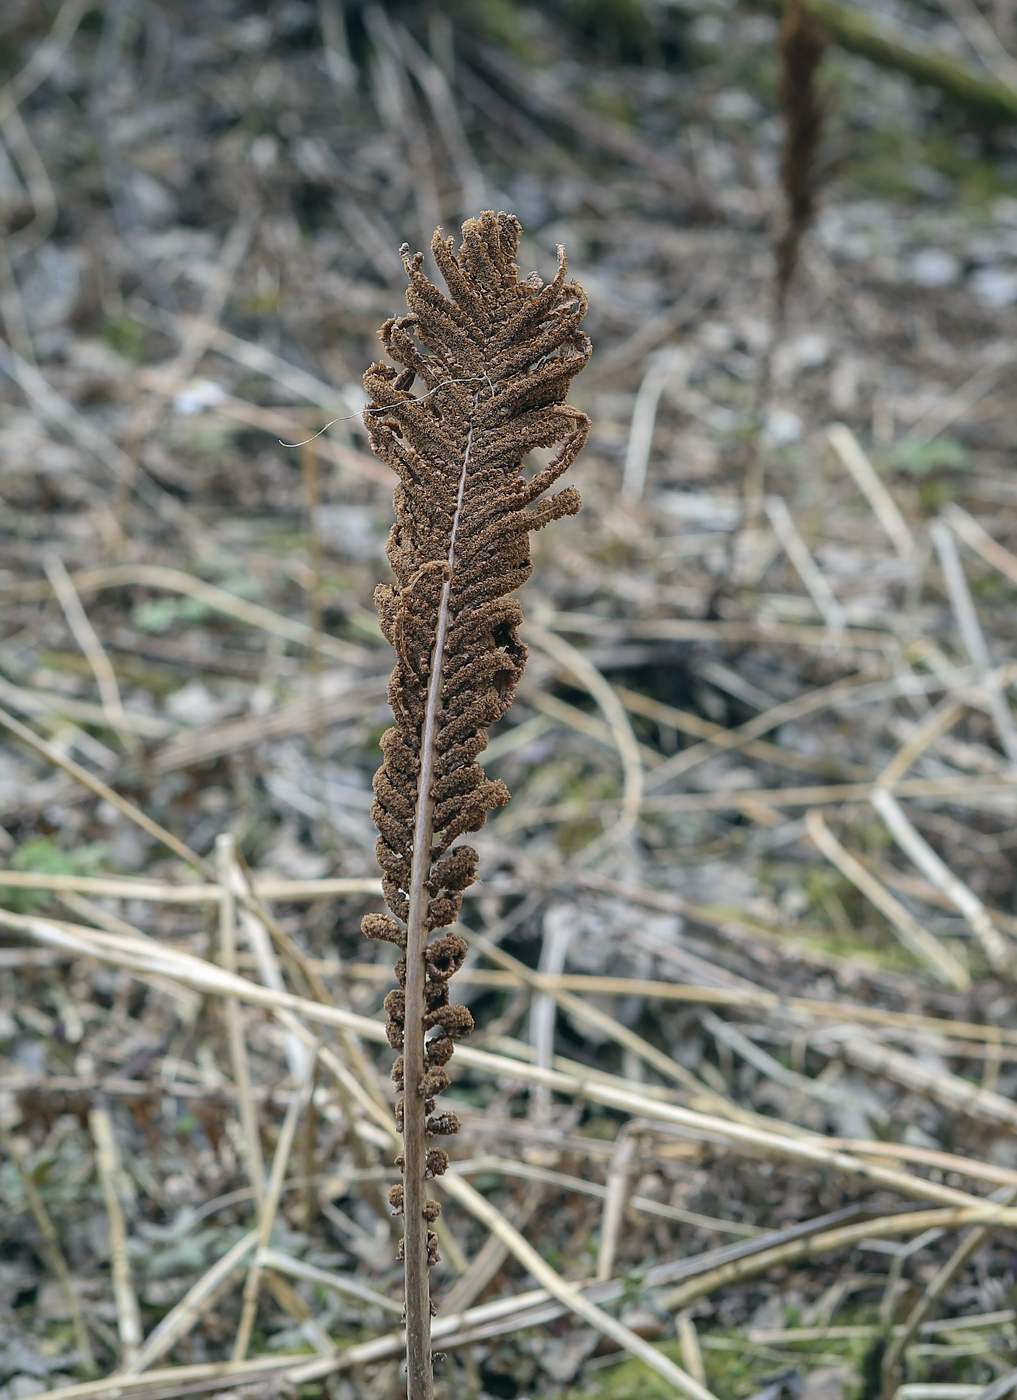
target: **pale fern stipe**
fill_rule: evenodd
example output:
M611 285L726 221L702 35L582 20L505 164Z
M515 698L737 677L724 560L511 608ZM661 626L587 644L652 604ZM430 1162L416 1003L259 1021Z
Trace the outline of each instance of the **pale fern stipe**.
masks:
M587 305L582 289L568 279L563 249L556 276L546 287L535 273L521 281L515 260L521 229L514 216L487 212L463 225L461 247L436 232L431 249L449 291L446 297L423 274L423 255L404 252L409 314L386 322L380 336L391 361L372 364L363 381L371 401L364 415L373 451L399 475L387 555L396 579L375 591L382 630L397 654L388 694L396 724L381 739L384 761L374 780L377 852L389 914L368 914L363 932L403 949L395 970L399 986L386 997L389 1042L400 1054L392 1073L401 1094L395 1114L404 1139L403 1182L391 1191L392 1210L404 1214L408 1391L413 1400L426 1400L432 1391L428 1267L438 1259L436 1234L428 1228L441 1208L426 1196L426 1179L444 1173L449 1156L428 1140L459 1130L454 1113L435 1111L455 1042L473 1029L469 1011L450 1002L448 982L465 957L466 944L456 933L439 933L457 919L463 893L476 877L477 853L456 838L483 825L487 812L510 800L503 782L489 780L476 760L487 744L487 730L510 706L527 657L518 633L522 613L512 594L531 572L529 532L581 507L574 487L541 499L567 469L585 441L590 421L563 401L575 374L587 363L591 346L579 327ZM556 457L527 482L521 469L527 452L558 446Z

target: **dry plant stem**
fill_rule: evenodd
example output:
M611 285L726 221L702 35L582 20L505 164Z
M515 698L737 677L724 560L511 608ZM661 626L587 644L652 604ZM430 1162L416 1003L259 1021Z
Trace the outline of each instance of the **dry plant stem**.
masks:
M916 554L915 539L899 508L850 429L845 424L835 423L827 428L827 437L830 445L865 497L900 558L911 562Z
M595 840L580 853L580 861L586 861L603 852L605 845L622 841L628 837L634 828L643 798L644 774L638 745L625 709L614 690L590 660L558 634L532 624L527 627L527 636L584 686L597 702L609 726L622 763L624 778L622 807L614 827Z
M543 1182L603 1200L607 1199L608 1188L591 1181L518 1160L485 1156L468 1162L456 1161L449 1170L468 1176L471 1172L492 1171L537 1182ZM656 1202L649 1198L633 1195L627 1200L634 1210L641 1211L666 1219L692 1224L708 1230L748 1237L759 1234L757 1227L726 1221ZM446 1299L445 1311L454 1311Z
M399 1316L403 1312L402 1304L377 1292L350 1275L334 1273L292 1258L272 1249L259 1249L258 1261L263 1267L328 1288L344 1296L357 1299Z
M137 1376L162 1356L197 1324L204 1312L242 1263L244 1259L258 1244L259 1235L256 1229L244 1236L203 1275L192 1286L185 1295L161 1320L145 1340L133 1362L124 1368L121 1374L125 1378Z
M938 739L948 732L969 707L963 702L947 698L931 711L893 758L878 775L878 786L892 789L922 753Z
M986 1123L1007 1126L1012 1132L1017 1126L1017 1107L1010 1098L974 1084L969 1080L941 1069L933 1070L914 1057L874 1042L863 1035L854 1034L825 1043L817 1039L814 1043L821 1053L836 1053L868 1073L882 1076L941 1103L952 1111Z
M304 1081L292 1099L283 1122L273 1159L272 1169L262 1208L257 1237L259 1250L268 1248L276 1219L283 1182L301 1113L305 1110L309 1102L314 1080L314 1056L309 1058ZM241 1316L232 1356L233 1361L245 1360L257 1311L262 1275L262 1267L257 1257L249 1269L244 1289Z
M1003 749L1012 764L1017 766L1017 724L997 678L992 671L992 662L954 539L946 524L937 520L930 527L930 533L939 556L951 604L964 645L971 660L980 672L980 682Z
M130 749L137 750L137 739L127 724L115 673L84 609L68 573L59 556L53 554L44 559L44 566L72 633L94 674L110 729L121 738Z
M1017 1040L1017 1030L894 1012L848 1002L824 1003L802 998L780 998L766 991L657 981L648 979L563 974L558 978L542 978L545 986L594 995L651 997L689 1004L782 1013L811 1022L833 1021L879 1026L916 1033L924 1031L953 1036L948 1053L974 1057L994 1056L1005 1047L1011 1060ZM462 970L461 981L483 987L509 989L522 986L521 979L510 972L471 968ZM2 966L44 965L61 960L59 951L4 949L0 955ZM92 919L96 926L136 935L134 928L86 901L74 911ZM353 964L342 969L346 977L371 982L388 981L388 971L376 964ZM150 984L167 994L179 996L186 1005L199 1005L181 986L153 976ZM141 1082L112 1079L98 1083L105 1093L132 1092L141 1090ZM59 1084L69 1088L75 1082L82 1087L95 1081L60 1077ZM1005 1174L988 1176L986 1180L1010 1180ZM945 1154L953 1164L966 1160ZM895 1143L891 1150L899 1155L903 1147ZM936 893L930 886L923 893L928 897ZM369 1103L379 1105L362 1090ZM950 908L949 902L942 898L942 907Z
M705 1383L706 1377L705 1368L696 1328L690 1312L684 1311L679 1313L676 1319L677 1336L681 1349L682 1359L688 1372L699 1382Z
M291 974L296 970L309 989L312 997L326 1007L335 1004L313 963L293 941L266 907L265 896L256 890L251 872L239 851L235 851L236 872L241 878L234 880L234 890L247 911L267 929L276 947L289 966ZM346 1060L377 1106L387 1113L387 1104L377 1084L377 1077L372 1066L363 1053L356 1039L341 1027L336 1027L336 1037ZM355 1132L355 1119L350 1117L351 1130Z
M425 1096L419 1087L425 1073L424 1028L428 896L424 886L430 874L434 811L435 755L452 582L456 566L456 546L475 427L470 422L452 524L448 560L449 575L441 590L423 726L406 933L406 1015L403 1047L406 1089L404 1100L405 1281L408 1395L414 1400L425 1400L434 1392L430 1337L431 1309L429 1287L425 1177L427 1148ZM409 1008L420 1008L416 1015Z
M721 1111L730 1111L732 1107L728 1101L710 1089L693 1074L601 1008L564 989L561 978L552 978L529 968L484 935L458 925L458 929L466 940L485 954L489 959L514 975L520 982L536 992L546 992L560 1008L580 1022L594 1027L614 1040L685 1091L706 1099Z
M134 584L190 597L217 612L286 640L314 649L336 660L359 665L371 659L372 650L317 632L308 625L240 597L183 571L166 566L137 563L77 571L69 576L78 594ZM14 591L18 598L43 598L49 593L49 584L23 584Z
M784 1244L724 1265L688 1281L659 1299L660 1306L669 1310L685 1308L695 1301L733 1283L768 1272L779 1267L839 1250L850 1248L867 1239L883 1239L901 1235L917 1236L926 1231L959 1228L970 1222L969 1213L961 1210L926 1210L868 1220Z
M100 798L109 802L151 836L162 843L209 880L215 881L216 873L212 865L197 854L100 779L69 758L53 745L42 739L12 716L0 708L0 724L14 734L24 743L55 766L66 772Z
M160 902L170 904L216 904L222 897L221 885L194 884L178 884L134 877L102 877L55 875L30 871L13 871L0 869L0 886L57 891L73 891L100 897ZM381 886L377 877L339 877L317 881L299 881L257 878L252 889L256 898L300 902L359 894L380 896Z
M912 824L891 792L880 785L873 789L871 802L898 844L927 878L944 893L965 919L980 943L990 965L996 973L1006 971L1012 960L1011 951L1002 935L993 924L986 908L972 890L954 874Z
M609 1076L585 1077L582 1073L542 1070L523 1061L463 1046L459 1051L461 1062L482 1072L548 1085L560 1093L581 1097L656 1121L670 1123L725 1142L750 1154L760 1152L810 1162L896 1190L911 1198L937 1202L970 1211L970 1223L977 1223L992 1207L971 1194L831 1148L824 1137L799 1129L793 1137L740 1122L730 1121L634 1092L629 1081L611 1081ZM0 910L0 925L29 935L46 944L60 946L136 971L162 973L214 995L234 996L279 1011L295 1012L312 1021L343 1026L379 1043L387 1038L385 1026L366 1017L271 990L229 974L192 955L172 952L151 940L125 938L78 926ZM1017 1211L1005 1218L1007 1226L1017 1219ZM874 1155L882 1151L882 1144L872 1144ZM322 1062L329 1065L325 1050L321 1052ZM365 1103L374 1103L365 1093Z
M542 943L538 964L538 973L542 975L560 975L564 968L568 950L577 922L573 910L567 906L555 905L546 912L542 925ZM552 996L537 992L530 998L529 1031L528 1038L533 1054L533 1062L544 1067L551 1067L553 1060L557 1004ZM552 1093L544 1086L536 1086L530 1094L528 1109L530 1120L541 1126L548 1126L552 1120Z
M16 276L7 252L6 244L0 240L0 314L3 320L4 333L13 350L24 362L33 367L37 366L33 342Z
M940 0L942 7L950 14L968 42L996 78L1013 92L1017 94L1017 62L1001 41L994 27L971 0Z
M619 1132L607 1179L604 1209L602 1214L601 1237L595 1276L598 1281L607 1281L613 1274L618 1241L628 1201L636 1156L637 1140L629 1125L623 1125Z
M831 645L836 645L847 624L847 618L826 577L817 564L794 522L783 498L778 496L768 496L764 503L767 516L782 547L816 606L826 621L831 634Z
M59 1237L29 1169L7 1128L0 1122L0 1145L14 1165L31 1212L42 1235L45 1254L50 1268L58 1282L71 1319L75 1343L80 1356L83 1369L91 1375L96 1371L95 1359L81 1303L76 1291L59 1241Z
M55 391L40 372L12 351L4 341L0 339L0 368L19 386L42 420L57 423L87 452L119 479L133 480L133 489L164 522L172 522L185 538L194 539L197 529L181 503L142 470L135 475L135 463L111 438ZM10 122L21 123L18 115L13 113Z
M507 1243L496 1234L490 1234L484 1244L470 1262L468 1269L459 1277L445 1296L440 1309L444 1316L452 1316L466 1308L492 1281L501 1270L510 1253ZM532 1184L521 1202L512 1213L511 1224L522 1233L547 1194L539 1184Z
M719 751L736 749L749 740L753 740L782 725L801 718L808 714L835 704L840 700L862 695L871 685L871 676L863 675L848 678L778 705L732 730L727 730L672 756L649 776L646 786L651 790L713 756ZM884 686L878 681L872 689L881 694ZM892 682L889 686L894 694L898 686Z
M954 503L950 502L943 506L942 516L958 536L984 560L1013 582L1017 582L1017 557L997 542L970 514Z
M926 930L921 926L889 891L845 849L830 831L818 810L812 808L806 816L806 827L809 837L818 850L888 918L903 943L939 980L960 990L970 987L970 976L966 968Z
M883 1385L893 1388L898 1378L906 1348L911 1344L922 1325L939 1303L958 1274L992 1234L994 1228L990 1222L971 1229L960 1242L948 1260L942 1265L912 1309L899 1333L888 1348L882 1364ZM1009 1187L993 1195L1001 1206L1010 1206L1017 1198L1017 1188Z
M227 898L226 886L218 881L216 868L118 793L0 708L0 723L33 749L103 799L107 800L132 821L179 856L207 879L216 881L217 899ZM304 973L312 992L324 1005L331 1005L331 1000L319 977L309 966L304 956L267 910L261 898L246 884L232 896L263 921L279 946ZM347 1037L340 1025L339 1033L344 1051L379 1104L383 1103L373 1077L357 1045Z
M80 22L89 8L87 0L65 0L46 36L33 52L27 63L0 88L0 124L4 121L55 69L74 36Z
M629 1328L593 1303L577 1288L561 1277L486 1198L458 1176L447 1175L441 1179L442 1188L507 1244L511 1252L536 1280L576 1315L643 1362L672 1385L677 1392L696 1400L717 1400L710 1391Z
M699 1015L702 1023L716 1039L727 1045L764 1075L785 1086L823 1102L843 1106L851 1102L852 1097L849 1092L809 1078L805 1075L786 1067L762 1050L733 1026L708 1011Z
M817 89L817 77L826 45L825 35L801 0L791 0L785 7L778 44L781 61L780 101L786 127L781 170L781 182L785 197L784 226L776 242L775 313L775 335L779 336L785 323L788 292L797 266L801 241L814 216L816 192L816 159L821 136L824 112Z
M172 1366L138 1376L127 1377L120 1373L100 1380L64 1387L67 1400L120 1400L124 1397L145 1397L154 1394L169 1400L181 1400L182 1396L209 1390L219 1390L232 1381L257 1380L267 1375L283 1374L297 1363L307 1363L307 1355L281 1355L261 1357L235 1365L230 1362L199 1363L188 1366ZM45 1400L53 1391L38 1391L25 1400Z
M110 1249L114 1294L123 1364L129 1365L135 1357L142 1340L141 1318L127 1251L127 1232L119 1197L118 1178L120 1170L112 1120L106 1108L96 1108L89 1114L89 1123L96 1146L96 1157L109 1227Z
M403 1345L401 1330L346 1348L336 1357L310 1360L295 1356L262 1357L243 1363L208 1363L162 1370L125 1384L123 1376L66 1388L67 1400L97 1400L128 1395L140 1396L164 1386L175 1395L183 1393L183 1386L206 1382L211 1389L226 1376L251 1377L262 1371L280 1371L295 1385L309 1384L336 1372L396 1355ZM463 1345L554 1320L569 1310L564 1304L552 1301L548 1289L536 1289L487 1302L466 1312L441 1318L435 1324L435 1337L451 1347ZM692 1270L693 1276L710 1272L711 1264L734 1249L759 1249L755 1246L724 1246L696 1259L651 1269L648 1279L650 1286L661 1287ZM767 1235L775 1244L784 1238L802 1239L802 1233L819 1233L832 1223L830 1216ZM588 1286L584 1291L603 1303L622 1297L624 1284L619 1280L606 1284ZM874 1222L868 1232L874 1237L899 1232L900 1216Z
M566 990L653 996L707 1004L758 1006L784 1005L824 1019L848 1017L876 1024L944 1030L935 1019L841 1001L836 1007L800 998L781 999L772 993L747 987L740 990L639 979L563 974L555 984ZM160 902L173 905L216 904L222 895L219 885L177 884L125 877L52 876L44 873L0 870L0 887L48 890L58 894L78 891L100 897ZM647 906L681 914L714 928L736 923L763 933L776 932L768 923L719 907L700 905L660 891L616 885L584 871L574 878L598 892L617 892ZM257 898L299 902L356 894L380 895L380 881L374 878L340 877L315 881L299 881L263 878L254 882ZM956 906L931 884L885 869L884 881L937 907L948 909ZM463 979L494 987L517 985L519 980L508 974L474 968L462 970ZM952 1035L982 1040L995 1037L996 1029L966 1022L950 1022ZM351 964L341 969L348 978L375 980L387 975L378 964ZM1017 936L1017 917L987 906L989 917L998 928ZM338 965L310 960L300 954L301 964L315 978L340 971ZM96 923L117 932L115 917L93 905L87 914ZM1017 1031L1001 1031L1002 1043L1017 1044ZM329 996L316 993L317 999L329 1005ZM895 758L880 777L894 769ZM123 924L122 931L137 932L129 925Z
M229 998L225 1000L224 1009L231 1063L237 1095L247 1169L259 1218L263 1209L265 1176L257 1111L255 1107L241 1008L236 1000ZM233 893L233 872L235 856L235 838L225 832L216 839L216 855L220 872L221 892L219 911L220 956L225 971L236 974L237 966L235 903Z

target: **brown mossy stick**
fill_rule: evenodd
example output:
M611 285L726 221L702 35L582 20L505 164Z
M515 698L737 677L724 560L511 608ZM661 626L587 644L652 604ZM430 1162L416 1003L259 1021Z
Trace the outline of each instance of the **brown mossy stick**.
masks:
M465 957L466 943L453 931L427 941L457 920L463 891L474 881L478 854L455 840L483 825L487 813L510 800L503 782L489 780L476 760L487 744L487 730L510 706L527 657L518 635L521 613L511 594L531 573L529 532L580 508L574 487L540 500L568 468L585 441L589 419L564 402L573 377L589 359L590 343L579 327L587 304L581 288L569 280L562 248L556 277L545 287L536 273L521 281L515 261L521 229L514 216L487 212L464 223L460 249L436 231L431 250L450 294L447 298L423 275L423 255L403 249L409 314L386 322L380 336L391 361L372 364L363 381L371 401L364 415L373 451L396 472L395 519L386 550L396 581L375 591L382 630L397 654L388 694L396 723L381 739L384 760L374 780L378 857L389 915L367 914L362 931L404 950L394 969L400 986L385 998L389 1042L400 1054L392 1073L401 1094L395 1116L403 1136L402 1181L389 1195L394 1213L403 1213L408 1397L428 1400L433 1392L428 1267L439 1259L432 1224L441 1207L426 1197L426 1180L445 1172L449 1156L427 1140L459 1130L455 1114L435 1111L455 1042L473 1030L469 1010L450 1003L448 982ZM559 446L556 457L527 481L521 467L530 450Z

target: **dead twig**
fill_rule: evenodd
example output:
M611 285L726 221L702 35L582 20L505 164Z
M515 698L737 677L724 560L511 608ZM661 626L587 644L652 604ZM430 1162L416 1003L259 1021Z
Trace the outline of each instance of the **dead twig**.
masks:
M118 1328L122 1350L121 1363L129 1367L135 1359L142 1340L141 1318L127 1248L127 1231L120 1200L119 1176L120 1172L112 1119L107 1109L96 1107L89 1114L89 1122L96 1148L96 1159L109 1227L111 1264Z

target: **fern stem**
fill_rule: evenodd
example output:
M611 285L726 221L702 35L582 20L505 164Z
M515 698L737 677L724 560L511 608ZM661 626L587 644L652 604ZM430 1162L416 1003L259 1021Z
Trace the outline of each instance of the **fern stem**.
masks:
M474 434L471 422L466 443L450 537L448 575L441 591L421 740L421 757L410 880L406 955L404 1067L404 1145L405 1293L408 1400L432 1400L433 1386L430 1328L430 1305L427 1224L425 1217L426 1116L425 1097L419 1087L425 1071L424 1031L428 894L426 883L430 873L434 804L434 768L456 543Z

